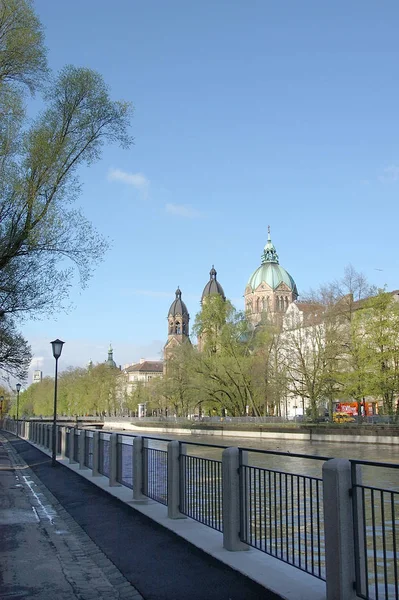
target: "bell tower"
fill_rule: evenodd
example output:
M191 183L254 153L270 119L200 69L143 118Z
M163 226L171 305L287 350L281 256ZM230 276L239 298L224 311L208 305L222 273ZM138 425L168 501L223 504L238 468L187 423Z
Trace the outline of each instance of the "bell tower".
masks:
M165 363L175 347L189 340L189 314L186 306L181 298L182 294L180 288L178 287L175 293L175 299L171 305L168 314L168 339L164 347L164 359Z

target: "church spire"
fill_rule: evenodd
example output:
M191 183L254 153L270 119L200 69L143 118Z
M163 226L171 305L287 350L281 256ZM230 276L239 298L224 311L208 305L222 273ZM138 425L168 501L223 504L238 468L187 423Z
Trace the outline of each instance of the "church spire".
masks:
M268 236L266 245L265 245L263 253L261 257L261 262L262 264L269 263L277 263L278 265L279 261L278 256L275 248L271 240L270 229L270 224L268 227Z

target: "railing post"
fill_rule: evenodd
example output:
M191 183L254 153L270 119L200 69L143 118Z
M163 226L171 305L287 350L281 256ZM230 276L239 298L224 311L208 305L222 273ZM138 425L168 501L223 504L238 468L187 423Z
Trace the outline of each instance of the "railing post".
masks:
M185 454L185 446L181 447L181 444L177 441L172 441L167 444L168 478L167 484L168 488L168 517L172 519L182 519L187 517L184 514L180 512L180 490L182 482L181 481L180 458L180 452Z
M351 474L351 463L345 459L332 459L325 462L322 469L323 477L323 495L324 517L325 547L326 581L327 600L351 600L356 598L355 584L355 560L353 516L351 493L352 489Z
M240 467L239 448L228 448L223 451L222 456L223 514L223 544L224 548L230 551L244 551L249 549L248 545L244 543L240 540L240 480L239 469Z
M44 423L40 423L40 433L39 442L40 446L44 446L44 429L45 425Z
M69 432L69 464L76 463L74 459L75 451L74 453L75 445L75 428L71 428Z
M31 423L29 420L26 424L26 439L29 440L31 439Z
M100 450L100 446L99 442L100 438L100 432L98 431L94 431L93 434L93 464L92 475L93 477L101 475L99 471L99 462L100 456L99 454Z
M146 499L142 492L143 480L143 458L142 460L143 438L140 436L138 436L133 439L133 460L132 464L133 474L133 500L137 502L142 502Z
M61 458L64 459L66 458L66 428L67 427L63 426L61 428Z
M80 470L87 469L86 465L85 464L85 451L86 431L82 429L79 436L79 450L78 448L79 456L78 454L79 468Z
M110 453L109 458L109 485L114 487L122 485L117 481L118 471L118 433L112 433L110 437L110 441L109 450Z

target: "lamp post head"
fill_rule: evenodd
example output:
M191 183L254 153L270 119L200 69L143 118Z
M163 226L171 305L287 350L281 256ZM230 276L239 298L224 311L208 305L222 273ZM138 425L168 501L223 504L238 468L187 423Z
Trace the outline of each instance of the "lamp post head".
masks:
M19 383L16 384L16 389L19 394L21 388L21 384Z
M56 360L61 356L63 346L64 342L59 339L57 339L51 342L53 355Z

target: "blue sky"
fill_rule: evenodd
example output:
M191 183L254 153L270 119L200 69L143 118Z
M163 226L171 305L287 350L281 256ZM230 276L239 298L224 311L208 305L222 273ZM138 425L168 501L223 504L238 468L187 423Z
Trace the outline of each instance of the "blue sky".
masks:
M50 66L56 71L68 63L100 70L115 97L131 101L136 109L131 128L136 144L128 151L108 146L100 163L79 172L83 187L78 203L100 231L112 240L112 247L85 291L73 290L74 310L57 317L22 325L35 353L34 365L51 374L54 366L49 342L58 336L66 342L59 367L105 360L110 340L117 364L132 363L141 357L157 359L167 336L166 316L178 284L193 321L213 263L227 296L241 309L245 283L259 265L269 223L281 263L295 279L300 292L340 277L349 262L377 285L397 289L397 241L399 170L398 68L399 40L397 33L399 3L387 0L383 4L368 0L325 2L316 1L212 0L141 0L70 0L66 3L36 0L34 4L45 29Z

